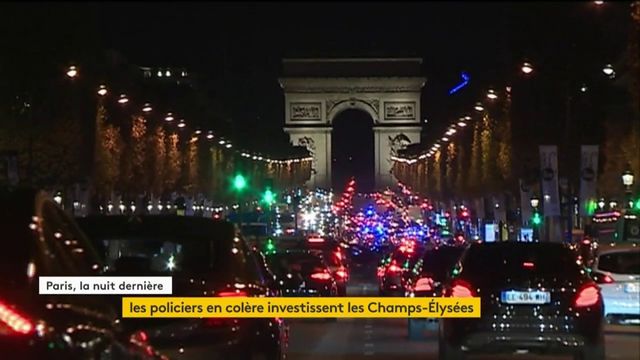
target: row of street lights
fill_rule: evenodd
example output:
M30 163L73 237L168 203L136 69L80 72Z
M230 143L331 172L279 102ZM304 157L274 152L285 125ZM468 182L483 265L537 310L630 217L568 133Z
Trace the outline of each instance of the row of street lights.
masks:
M305 161L311 161L312 157L296 158L292 158L281 160L276 160L256 154L250 153L246 151L240 151L240 156L257 161L262 161L271 164L271 163L280 164L288 164L297 163ZM76 65L70 65L66 70L66 76L72 80L78 78L80 74L79 69ZM105 84L100 84L97 90L97 94L102 98L108 95L109 91ZM121 105L125 105L130 102L130 98L126 94L121 93L116 101ZM233 145L231 141L220 138L217 143L227 149L232 149ZM167 112L163 118L166 123L174 123L176 116L171 112ZM141 110L144 114L148 114L152 112L153 108L151 104L146 102L142 105ZM203 132L200 128L196 128L192 134L191 141L197 141ZM187 122L183 119L179 119L176 124L179 129L183 129L187 127ZM206 140L212 140L216 137L212 130L208 130L205 136Z
M442 137L435 141L426 153L418 156L417 160L424 160L431 157L442 148L442 143L446 143L450 141L452 136L456 133L458 129L463 128L467 126L467 121L471 120L471 116L465 115L457 120L448 127ZM525 60L520 67L520 71L526 76L531 75L534 71L534 67L530 61ZM602 69L603 74L610 79L615 78L616 72L611 64L606 64ZM489 88L485 95L488 101L493 102L499 99L499 94L495 89ZM485 112L486 106L481 100L475 103L473 108L476 112L481 113ZM408 159L400 157L395 157L391 160L412 164L416 162L416 159ZM580 91L584 93L588 90L587 86L583 83L580 87ZM511 87L507 85L506 90L508 94L511 91Z

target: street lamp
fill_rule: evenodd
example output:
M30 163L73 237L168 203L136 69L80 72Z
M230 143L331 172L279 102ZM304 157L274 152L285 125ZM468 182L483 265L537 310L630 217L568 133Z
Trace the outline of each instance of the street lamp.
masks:
M122 104L126 104L129 100L125 94L121 94L119 100L118 98L118 103Z
M151 111L152 111L152 107L151 104L147 103L145 103L142 109L143 112L147 113Z
M532 208L537 209L539 205L540 201L540 199L539 198L534 196L530 199L530 203L532 207Z
M496 100L498 97L494 90L493 89L489 89L487 94L487 98L489 98L491 100Z
M479 102L478 101L474 107L475 110L479 112L482 112L484 109L483 105Z
M528 75L529 74L532 72L533 72L533 66L528 62L524 62L521 68L521 69L523 73Z
M177 125L179 128L183 128L186 127L186 124L184 120L185 119L181 119Z
M170 122L174 120L174 117L172 113L170 112L168 113L166 114L168 115L166 115L164 120L168 122Z
M611 78L615 77L615 71L612 66L611 64L606 64L602 70L602 71L607 77Z
M210 130L209 130L206 136L206 138L210 140L214 138L213 132Z
M630 190L634 183L634 175L629 168L622 174L622 181L627 190Z
M97 94L101 96L105 96L108 92L106 86L104 85L100 85L98 90L97 93Z
M55 202L59 205L63 204L62 203L62 196L61 192L57 192L53 198Z
M78 71L77 67L72 65L73 66L69 66L66 72L66 74L68 77L73 79L74 78L78 75Z

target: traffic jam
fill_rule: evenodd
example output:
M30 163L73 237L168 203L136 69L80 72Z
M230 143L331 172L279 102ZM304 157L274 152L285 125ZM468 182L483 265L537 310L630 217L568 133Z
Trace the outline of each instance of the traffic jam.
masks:
M382 193L358 194L352 179L338 196L319 190L302 193L290 215L276 216L273 223L251 225L234 223L226 219L174 214L94 216L71 218L42 192L15 190L2 193L2 210L8 236L17 240L0 254L1 283L0 312L0 353L23 359L286 359L297 320L274 318L239 319L221 318L130 319L121 317L119 296L91 296L37 295L37 277L47 275L173 276L173 296L250 297L332 297L357 296L406 297L481 297L481 318L405 319L405 337L412 342L424 341L424 332L436 332L439 359L460 359L469 354L518 353L566 354L578 359L605 359L605 325L637 326L640 322L640 248L635 243L601 244L589 239L571 243L501 241L488 243L477 238L468 208L462 206L455 221L448 221L452 216L401 184ZM345 319L326 318L319 322L340 323ZM364 282L370 284L368 292L358 292Z

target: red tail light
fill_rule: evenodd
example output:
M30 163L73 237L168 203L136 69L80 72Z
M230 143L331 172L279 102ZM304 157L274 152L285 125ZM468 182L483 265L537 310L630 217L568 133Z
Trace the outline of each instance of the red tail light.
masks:
M607 275L604 275L601 279L602 283L613 283L614 281L614 280L611 276Z
M403 270L400 267L395 264L391 264L387 269L388 272L395 273L401 272Z
M310 243L323 243L325 240L323 238L317 237L312 237L308 239L309 244Z
M331 275L329 273L323 272L316 272L311 275L311 278L317 280L329 280L331 279Z
M416 283L416 285L414 291L432 291L433 289L434 282L432 278L428 277L424 277L419 279Z
M341 278L344 279L348 277L348 274L346 270L344 269L340 269L336 271L336 275Z
M474 291L472 290L472 286L468 283L464 281L460 280L455 280L452 285L453 285L450 292L450 296L453 297L473 297L474 295Z
M0 325L4 324L17 333L22 334L29 334L34 330L34 326L32 322L28 319L19 314L12 309L7 305L1 302L0 303Z
M248 295L248 293L244 291L238 290L234 291L224 291L217 293L217 296L222 297L247 297Z
M523 262L522 266L525 268L529 269L533 269L535 266L536 265L532 262Z
M575 300L575 307L586 307L594 305L598 303L600 299L599 291L596 285L592 284L588 284L581 288Z

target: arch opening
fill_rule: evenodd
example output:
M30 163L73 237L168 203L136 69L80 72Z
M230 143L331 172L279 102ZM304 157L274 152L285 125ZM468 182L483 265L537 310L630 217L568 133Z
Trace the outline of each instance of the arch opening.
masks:
M336 191L342 191L350 177L354 177L357 183L358 192L373 192L375 187L375 173L373 119L367 112L359 109L347 109L339 113L333 118L332 125L333 129L331 138L332 168L331 174L332 188Z

